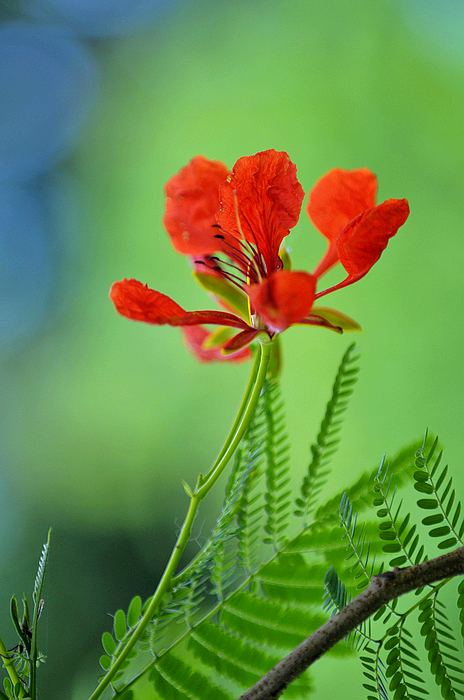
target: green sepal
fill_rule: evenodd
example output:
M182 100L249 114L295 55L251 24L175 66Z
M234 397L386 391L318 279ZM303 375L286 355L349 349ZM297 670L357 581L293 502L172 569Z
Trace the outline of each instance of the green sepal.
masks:
M279 252L279 256L282 262L284 271L285 270L291 270L291 261L290 256L286 248L283 246L280 250Z
M237 332L237 328L224 327L220 326L210 333L202 345L203 349L210 349L222 346L224 344L234 336Z
M282 361L281 350L279 338L278 336L274 339L272 348L268 371L268 376L276 381L279 377L282 369Z
M263 331L259 333L254 337L252 342L254 342L262 338L265 343L269 342L269 334L265 331ZM229 349L224 347L221 350L221 354L225 356L232 354L246 347L246 344L242 347Z
M31 634L29 624L29 610L26 598L23 599L24 611L24 616L22 621L19 620L19 612L16 598L13 594L10 604L10 610L13 623L20 638L21 639L28 654L30 654L31 648Z
M313 307L311 310L311 315L315 315L320 316L326 320L331 324L340 328L345 331L361 331L362 329L360 325L353 319L337 310L326 307Z
M191 498L193 497L193 493L191 489L187 483L183 480L181 480L181 482L188 497L189 496Z
M30 613L28 601L26 595L27 594L23 594L23 609L24 611L22 624L23 630L25 629L29 630L31 628Z
M192 275L199 284L208 292L213 294L218 297L238 313L244 320L249 320L249 304L247 295L242 292L239 288L233 285L223 278L208 274L202 273L197 271L193 271Z
M13 595L11 599L10 606L10 610L13 623L17 631L18 635L22 638L22 628L19 619L19 613L17 601L15 596Z

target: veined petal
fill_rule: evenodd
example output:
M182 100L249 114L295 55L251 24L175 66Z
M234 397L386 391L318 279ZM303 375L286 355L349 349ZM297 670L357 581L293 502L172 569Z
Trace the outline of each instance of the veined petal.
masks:
M252 306L267 327L274 332L281 332L291 325L299 322L309 315L315 296L316 278L306 272L281 270L274 273L260 283L248 286L247 291L250 297Z
M268 275L279 267L278 253L281 242L298 220L304 194L296 175L296 166L291 162L287 153L271 149L252 156L241 157L236 163L231 176L221 185L220 192L221 203L217 221L222 229L239 238L243 235L247 241L256 247L264 259Z
M409 215L409 205L406 199L390 199L377 206L360 214L344 228L336 242L340 262L348 273L348 277L337 285L320 293L316 294L316 298L335 290L353 283L362 278L378 260L386 247L390 238L394 236L407 219Z
M206 311L188 312L166 295L151 289L134 279L124 280L114 283L110 291L110 297L115 305L117 312L130 319L156 325L187 326L206 324L223 325L243 329L250 328L243 320L230 313L218 311Z
M311 220L316 227L329 241L329 246L325 255L314 272L318 278L339 261L335 241L345 226L360 213L375 206L377 187L377 177L367 168L347 170L337 168L331 170L319 179L309 196L307 212Z
M134 279L124 279L113 284L109 295L118 313L132 320L141 321L158 325L168 324L169 320L182 318L186 313L184 309L168 296L151 289Z
M321 316L310 314L308 317L300 321L299 323L309 325L322 327L333 331L337 333L342 334L344 330L339 326L333 325L326 319Z
M355 320L339 311L331 308L325 307L313 306L311 312L311 316L317 316L324 319L334 326L343 330L344 331L361 331L362 329L360 325Z
M346 225L360 213L375 206L376 196L378 183L375 175L367 168L348 170L336 168L331 170L320 178L310 193L307 207L307 211L311 220L318 230L330 241L335 239Z
M268 338L268 334L261 330L257 329L251 329L242 331L224 345L221 351L223 355L228 356L233 353L248 346L260 334L264 336L264 333Z
M166 201L163 222L175 249L182 254L195 255L207 254L220 250L220 241L213 236L218 233L215 227L216 222L216 214L219 208L219 187L226 180L230 172L226 165L218 161L211 161L200 155L195 157L165 184Z
M252 356L249 347L244 347L241 349L227 353L223 353L221 347L213 344L210 345L209 339L212 334L207 331L203 326L190 326L181 328L186 345L195 356L202 362L217 361L227 361L238 362L247 360Z

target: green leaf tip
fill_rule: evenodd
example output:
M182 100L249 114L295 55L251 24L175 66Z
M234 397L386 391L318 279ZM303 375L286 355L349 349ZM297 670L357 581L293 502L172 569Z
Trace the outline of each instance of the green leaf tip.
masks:
M181 482L188 497L189 496L191 498L194 496L193 492L189 485L183 480L181 480Z

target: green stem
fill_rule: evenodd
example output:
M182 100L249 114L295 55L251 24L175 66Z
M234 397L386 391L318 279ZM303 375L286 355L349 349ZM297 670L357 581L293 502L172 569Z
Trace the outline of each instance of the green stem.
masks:
M229 445L233 439L237 431L250 398L251 393L255 385L261 362L261 352L257 351L255 356L253 365L245 392L242 401L231 429L217 458L207 474L204 478L206 480L208 476L218 465L221 461Z
M261 390L264 384L271 354L272 343L260 343L260 350L255 361L245 393L244 397L231 430L228 435L217 459L204 477L200 474L198 478L197 486L191 497L189 508L176 543L164 572L145 612L131 636L109 670L88 700L97 700L111 683L115 676L157 612L163 598L180 576L184 575L185 571L174 579L174 574L187 543L190 537L193 523L200 503L205 497L222 473L240 442L253 416Z
M4 642L0 637L0 654L3 659L3 666L7 671L13 684L16 685L20 680L14 665L14 656L11 656L6 648ZM20 697L24 697L23 689L21 683ZM2 693L0 696L1 697L7 697Z
M247 402L243 401L233 427L236 427L234 434L230 433L220 453L220 456L213 465L209 471L203 478L201 484L196 492L200 499L203 499L220 476L239 444L252 418L263 386L265 381L272 349L272 343L260 343L260 354L252 371L249 384L247 388L245 396L248 394L249 398ZM256 372L255 374L256 365L260 362ZM242 416L239 414L243 410Z

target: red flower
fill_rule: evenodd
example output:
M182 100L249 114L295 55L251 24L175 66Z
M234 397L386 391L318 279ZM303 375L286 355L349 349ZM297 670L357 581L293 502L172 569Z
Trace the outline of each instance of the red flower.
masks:
M176 250L193 258L196 279L229 310L187 312L170 298L132 279L116 282L109 293L119 313L131 319L158 325L181 326L188 346L201 360L222 359L243 359L249 356L248 345L259 335L270 338L296 323L327 327L338 332L360 328L353 320L332 309L313 307L315 299L357 281L368 272L409 214L408 200L391 199L375 206L377 179L367 168L354 170L333 169L320 179L310 194L307 210L312 222L328 240L327 252L313 273L285 270L283 260L289 257L280 249L284 238L298 221L304 194L296 175L296 168L286 153L270 150L248 157L239 158L231 174L224 164L198 156L167 182L164 224ZM345 268L348 277L331 288L315 292L320 277L338 262ZM208 332L202 324L220 326L216 331Z

